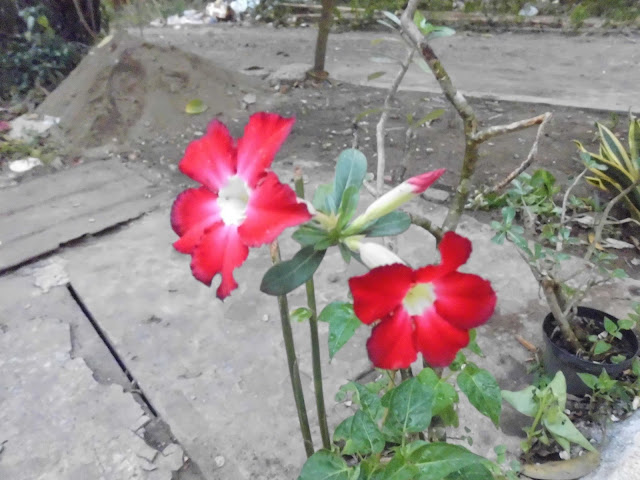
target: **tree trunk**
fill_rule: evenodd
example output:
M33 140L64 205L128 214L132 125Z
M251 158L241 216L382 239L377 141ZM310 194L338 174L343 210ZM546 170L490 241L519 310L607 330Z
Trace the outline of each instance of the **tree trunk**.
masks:
M317 74L321 74L325 72L325 61L328 38L333 19L333 12L335 4L335 0L322 0L322 9L315 49L315 58L313 72Z
M17 4L16 6L15 0L0 0L0 34L11 35L20 31L21 22L18 13Z

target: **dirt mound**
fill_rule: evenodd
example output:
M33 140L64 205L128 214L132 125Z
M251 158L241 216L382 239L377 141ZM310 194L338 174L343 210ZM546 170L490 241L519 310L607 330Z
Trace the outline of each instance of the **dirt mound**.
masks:
M148 130L167 139L175 138L193 118L185 112L185 105L192 99L201 99L208 108L206 115L210 117L239 109L244 95L261 91L262 87L257 81L244 75L226 70L202 58L173 47L160 47L123 33L116 33L109 42L93 49L69 76L39 107L37 111L62 118L60 124L66 145L72 150L117 143L125 145L145 137Z

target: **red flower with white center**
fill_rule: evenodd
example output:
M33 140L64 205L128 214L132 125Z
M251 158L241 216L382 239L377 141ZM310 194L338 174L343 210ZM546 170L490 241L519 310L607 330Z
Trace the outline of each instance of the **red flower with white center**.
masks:
M226 298L237 285L232 272L245 261L250 248L273 242L285 229L305 222L312 218L305 204L298 201L295 192L288 186L281 183L275 173L268 170L277 152L292 129L295 119L263 112L252 115L244 131L244 136L235 142L224 124L214 119L203 137L190 143L179 165L181 172L203 185L198 188L190 188L181 193L174 202L171 213L172 228L181 238L174 243L175 250L192 256L191 268L195 278L209 286L217 273L223 278L216 292L219 299Z
M367 325L379 321L366 344L370 359L376 367L387 369L407 368L415 361L419 351L431 367L444 367L451 363L459 350L467 346L469 339L468 331L487 322L495 308L496 296L489 282L476 275L461 273L456 270L469 259L472 248L469 240L453 232L446 232L440 244L441 261L439 265L430 265L414 270L405 265L397 263L376 268L362 276L350 278L349 283L354 300L354 311L358 318Z

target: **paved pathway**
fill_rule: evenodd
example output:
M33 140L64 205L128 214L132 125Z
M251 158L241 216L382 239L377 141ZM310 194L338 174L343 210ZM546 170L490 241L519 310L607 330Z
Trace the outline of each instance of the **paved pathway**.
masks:
M434 40L433 46L458 88L466 94L509 100L608 110L626 111L630 108L640 112L638 79L640 75L640 37L617 35L572 36L552 33L542 34L503 33L491 35L461 32L453 36ZM264 26L245 28L218 24L210 27L185 28L178 30L167 28L144 28L144 37L149 41L175 45L216 61L229 69L241 70L251 67L262 67L272 71L282 65L299 62L311 63L316 31L312 29L275 29ZM387 88L398 69L397 63L406 56L404 44L395 34L384 32L348 32L330 35L327 57L327 68L334 78L352 83ZM426 74L415 64L404 79L403 88L428 92L441 92L430 74ZM380 71L388 72L383 76L372 81L367 80L368 75ZM139 35L139 31L132 28L131 33Z

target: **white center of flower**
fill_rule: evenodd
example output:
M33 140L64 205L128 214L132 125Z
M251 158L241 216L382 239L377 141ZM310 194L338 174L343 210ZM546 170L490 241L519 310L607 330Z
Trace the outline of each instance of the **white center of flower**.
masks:
M240 225L245 219L247 206L250 196L251 191L245 182L239 176L235 175L230 177L227 184L219 190L218 200L217 202L220 208L220 214L224 223L228 225Z
M433 287L430 283L419 283L410 288L403 301L403 305L406 311L411 315L420 315L426 311L434 302L435 298Z

